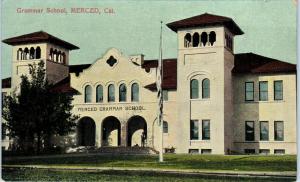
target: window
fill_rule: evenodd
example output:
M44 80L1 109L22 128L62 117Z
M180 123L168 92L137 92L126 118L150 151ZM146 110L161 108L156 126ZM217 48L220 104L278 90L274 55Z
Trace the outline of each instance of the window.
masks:
M191 34L187 33L184 38L184 47L190 47L191 45Z
M58 63L62 63L61 51L58 51L57 57L57 61Z
M52 54L53 55L52 60L52 61L57 62L57 50L55 49Z
M31 46L29 53L29 58L31 59L35 59L35 49L32 47Z
M198 120L191 120L190 123L190 139L193 140L198 140L199 138L199 129Z
M36 59L40 59L41 57L41 50L39 46L36 48Z
M198 80L194 79L192 81L191 79L190 86L190 98L193 99L199 98L199 87Z
M121 84L119 88L119 101L122 102L126 102L127 91L125 90L127 90L125 84Z
M92 87L89 85L88 84L85 88L85 103L89 103L92 102Z
M264 154L265 155L270 154L270 150L268 149L259 149L259 154Z
M268 82L266 81L260 81L259 84L259 100L262 101L267 101L268 99Z
M164 101L168 101L168 90L164 90L162 91L163 95L163 99Z
M23 56L23 60L28 60L29 58L29 49L26 47L24 50Z
M246 82L245 85L245 100L248 101L254 101L254 82Z
M202 120L202 140L210 140L210 121L208 120Z
M202 32L201 35L201 42L204 47L208 41L208 34L206 32Z
M199 149L189 149L189 153L192 154L199 154Z
M53 48L50 48L49 59L52 61L55 59L53 58L54 56L53 52Z
M63 51L62 56L62 63L65 64L66 64L66 55Z
M285 154L285 150L283 149L275 149L274 152L274 154Z
M103 102L103 86L102 85L98 85L96 88L96 102Z
M115 63L116 65L117 61L113 56L110 56L108 60L105 62L111 67L115 66L114 65Z
M22 54L23 54L22 48L19 48L17 52L17 60L23 60Z
M165 121L163 121L163 133L168 133L168 123Z
M263 141L268 141L269 139L269 126L268 121L261 121L260 124L260 140Z
M108 102L114 102L115 100L115 88L113 84L110 84L108 87Z
M134 102L138 102L139 100L139 85L137 83L133 83L131 89L131 101Z
M277 141L283 141L284 139L284 126L283 121L275 121L274 124L274 140Z
M274 81L274 100L283 100L283 84L282 80L278 81Z
M245 140L248 141L254 141L254 122L252 121L246 121L245 126Z
M216 40L216 33L213 31L212 30L209 34L209 41L211 45L212 47L213 45Z
M206 80L205 78L202 82L202 98L210 98L210 80L206 78Z
M193 34L193 47L198 47L199 45L199 34L197 32Z
M244 153L247 154L255 154L255 149L244 149Z
M212 152L212 150L210 149L201 149L201 154L211 154Z

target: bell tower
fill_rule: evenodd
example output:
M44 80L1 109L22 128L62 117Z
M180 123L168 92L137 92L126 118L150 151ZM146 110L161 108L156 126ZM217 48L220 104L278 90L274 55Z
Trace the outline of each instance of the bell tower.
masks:
M11 86L12 90L16 89L20 84L22 75L29 75L30 65L34 64L38 64L41 60L45 62L46 77L50 83L54 84L65 78L69 75L69 50L79 49L78 47L72 44L51 35L42 31L38 31L40 32L36 32L15 37L9 38L2 41L9 45L13 45L12 62L12 78Z
M177 82L177 95L178 109L177 113L178 125L177 137L182 139L176 146L178 153L187 153L187 150L210 151L216 154L228 154L232 147L231 139L232 135L231 124L233 110L232 97L231 70L234 66L233 39L234 35L243 35L242 31L231 18L204 13L200 15L166 24L170 29L177 33L178 37Z

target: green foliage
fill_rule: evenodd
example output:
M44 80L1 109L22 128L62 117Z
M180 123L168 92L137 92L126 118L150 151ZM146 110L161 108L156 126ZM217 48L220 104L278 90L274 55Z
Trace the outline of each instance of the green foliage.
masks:
M6 126L9 130L9 135L17 140L17 149L26 152L35 148L38 153L42 147L49 147L49 138L53 135L64 135L72 131L78 116L73 115L71 111L73 107L71 104L72 100L72 96L65 93L55 93L51 91L52 85L47 81L44 66L44 62L40 61L38 65L34 64L30 66L30 79L22 74L21 79L20 90L5 98L3 109L3 116L5 120L7 120Z
M193 175L178 174L162 173L149 172L133 171L118 171L114 170L93 172L85 170L84 171L76 170L57 170L35 169L13 169L3 168L2 175L3 179L9 181L80 181L108 181L137 182L145 181L148 182L166 182L170 181L175 182L217 182L215 181L230 182L234 181L243 182L264 182L295 181L295 179L268 178L264 177L257 178L253 177L248 178L244 177L235 176L231 177L212 175L201 175L197 176Z
M289 155L277 156L273 155L265 156L238 155L234 156L214 155L200 155L178 154L165 154L164 157L165 162L161 163L158 162L158 156L152 155L92 155L80 156L76 155L54 156L35 158L28 158L8 160L4 159L2 164L7 165L39 165L62 166L79 166L83 167L86 166L109 167L124 167L145 168L178 169L212 170L222 170L245 171L297 171L296 156L294 155Z

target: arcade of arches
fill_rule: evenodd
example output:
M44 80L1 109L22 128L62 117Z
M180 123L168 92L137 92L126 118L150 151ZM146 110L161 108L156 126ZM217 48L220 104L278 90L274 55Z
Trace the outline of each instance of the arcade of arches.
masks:
M112 146L116 147L119 146L138 146L143 147L147 146L147 124L144 118L140 116L133 116L129 118L127 122L123 123L119 121L119 119L113 116L108 116L102 121L101 126L101 142L101 147L106 146ZM96 131L96 126L95 122L92 118L88 117L83 117L78 121L77 128L77 146L96 146Z

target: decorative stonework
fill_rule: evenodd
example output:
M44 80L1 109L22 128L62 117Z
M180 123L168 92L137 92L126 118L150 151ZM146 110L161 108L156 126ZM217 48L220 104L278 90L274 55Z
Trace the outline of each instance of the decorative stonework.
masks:
M117 61L113 56L110 56L108 60L106 61L107 65L108 63L110 67L113 67L115 63L116 65Z

